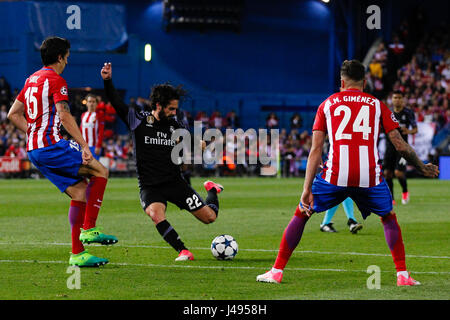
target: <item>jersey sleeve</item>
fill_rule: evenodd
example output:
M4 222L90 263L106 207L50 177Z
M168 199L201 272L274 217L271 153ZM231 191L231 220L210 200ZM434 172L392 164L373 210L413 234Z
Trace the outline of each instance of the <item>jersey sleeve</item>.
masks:
M69 101L67 85L66 81L61 77L60 77L55 80L53 85L52 88L52 93L53 101L55 104L61 101Z
M381 119L382 125L386 134L395 129L399 128L399 124L398 121L395 116L392 112L384 103L380 101L381 117Z
M325 120L324 107L327 100L328 102L328 99L320 105L317 111L314 122L313 126L312 131L318 130L320 131L327 132L326 119Z

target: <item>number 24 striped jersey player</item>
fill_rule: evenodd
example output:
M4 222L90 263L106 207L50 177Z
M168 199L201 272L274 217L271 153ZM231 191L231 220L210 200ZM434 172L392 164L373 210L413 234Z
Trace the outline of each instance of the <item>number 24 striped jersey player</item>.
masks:
M439 172L437 166L430 164L425 165L401 136L398 130L398 123L391 111L381 102L373 96L362 92L365 85L365 67L357 60L345 61L341 67L341 92L332 95L319 106L313 127L313 139L305 176L302 196L294 214L283 234L277 258L271 270L258 276L256 280L262 282L281 283L283 271L292 253L300 241L307 221L312 213L325 211L339 204L348 197L352 198L358 207L364 219L373 212L380 217L384 228L386 241L391 252L397 272L397 286L421 284L409 275L406 268L404 246L400 228L393 210L391 193L382 175L378 160L377 139L382 126L397 151L425 176L436 177ZM329 136L330 148L327 160L322 171L316 175L321 160L322 150L326 134Z

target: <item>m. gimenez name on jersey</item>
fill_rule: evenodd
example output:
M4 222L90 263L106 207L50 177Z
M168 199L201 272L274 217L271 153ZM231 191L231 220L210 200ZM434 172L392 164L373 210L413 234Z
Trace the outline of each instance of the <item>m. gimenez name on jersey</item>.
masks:
M140 188L147 186L155 185L181 177L181 173L180 166L172 162L171 156L172 150L176 143L171 137L173 131L184 126L175 119L169 118L158 121L149 111L133 108L126 105L119 96L113 85L112 80L105 80L104 85L107 98L115 108L119 117L123 120L130 130L132 134L134 153L136 160L138 178Z
M377 144L379 133L382 125L387 133L398 128L398 122L386 105L374 97L357 89L348 89L341 92L333 94L320 105L316 114L313 130L318 130L328 133L330 145L328 159L324 165L324 169L322 173L322 178L334 185L346 187L361 187L368 188L378 185L382 180L381 168L378 162L379 158Z

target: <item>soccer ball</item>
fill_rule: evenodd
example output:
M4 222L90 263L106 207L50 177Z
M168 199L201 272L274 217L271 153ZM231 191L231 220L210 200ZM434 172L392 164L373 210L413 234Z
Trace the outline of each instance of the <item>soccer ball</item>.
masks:
M238 251L238 245L235 239L230 235L220 235L213 239L211 246L211 251L214 257L219 260L233 260L236 255Z

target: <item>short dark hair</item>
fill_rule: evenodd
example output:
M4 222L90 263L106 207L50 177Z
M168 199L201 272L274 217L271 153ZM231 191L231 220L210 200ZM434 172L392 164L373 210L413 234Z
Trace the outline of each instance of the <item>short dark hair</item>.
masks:
M92 98L94 98L98 104L98 101L97 96L92 93L88 93L85 97L86 100L91 97Z
M42 43L40 48L41 58L43 65L47 66L52 64L58 62L58 58L60 55L64 57L67 53L70 48L70 44L69 40L63 38L57 37L51 36L53 37L47 37Z
M403 96L403 92L399 90L397 90L393 92L392 95L398 94L399 95Z
M363 64L360 61L356 60L345 60L342 64L340 72L342 76L358 82L364 80L365 76L365 68Z
M156 110L156 104L158 103L164 108L166 108L170 102L170 101L175 100L180 100L180 98L186 95L187 91L183 89L181 85L175 87L167 83L163 84L160 84L153 87L151 91L150 98L151 103L150 104L152 110Z

